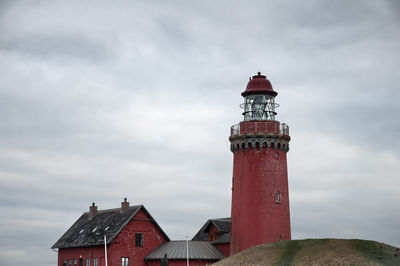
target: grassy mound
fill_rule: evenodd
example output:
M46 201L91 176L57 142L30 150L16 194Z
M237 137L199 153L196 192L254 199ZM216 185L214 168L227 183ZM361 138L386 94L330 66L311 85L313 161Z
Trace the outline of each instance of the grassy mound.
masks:
M256 265L351 265L400 265L400 249L395 247L373 241L361 240L354 239L350 240L338 239L306 239L304 240L298 240L284 241L260 245L248 249L214 264L214 266L241 265L251 266Z

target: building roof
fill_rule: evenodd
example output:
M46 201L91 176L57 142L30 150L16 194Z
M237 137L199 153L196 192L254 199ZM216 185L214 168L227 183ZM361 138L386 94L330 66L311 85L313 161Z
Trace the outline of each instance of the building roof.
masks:
M261 72L258 72L257 75L253 76L249 81L247 85L246 90L240 95L245 96L255 94L265 94L270 95L274 97L278 94L276 91L274 91L270 82L264 75L261 75Z
M224 232L230 232L231 230L231 222L230 218L223 218L221 219L215 219L211 221L219 231Z
M230 233L225 233L223 234L213 241L209 243L213 244L221 244L230 243Z
M214 260L220 260L226 257L222 253L207 241L189 241L182 240L178 241L172 241L166 242L162 244L157 248L145 257L146 260L158 260L163 258L166 253L168 259L187 259L187 243L189 248L189 259Z
M135 215L141 210L145 212L153 223L169 242L169 238L145 208L143 205L139 205L128 207L122 211L121 208L103 210L99 210L92 218L89 212L85 212L64 234L51 248L62 248L79 247L104 245L104 236L106 236L108 245Z
M207 220L207 221L201 228L198 232L192 239L194 241L207 241L208 239L208 235L207 233L210 225L213 224L220 232L224 232L227 233L231 231L231 220L230 216L225 218L216 218Z

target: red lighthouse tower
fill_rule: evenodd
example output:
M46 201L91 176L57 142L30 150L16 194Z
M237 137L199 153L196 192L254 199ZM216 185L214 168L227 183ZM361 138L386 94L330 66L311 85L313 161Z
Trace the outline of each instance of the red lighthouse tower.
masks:
M280 106L274 102L277 94L273 89L269 80L259 72L250 79L245 90L242 94L244 102L241 106L244 110L243 114L244 120L237 125L231 126L231 135L229 139L231 143L231 150L234 155L232 189L231 230L230 254L232 255L255 245L283 240L291 240L287 164L287 159L286 155L289 149L289 143L290 139L288 126L275 120L276 113L275 108Z

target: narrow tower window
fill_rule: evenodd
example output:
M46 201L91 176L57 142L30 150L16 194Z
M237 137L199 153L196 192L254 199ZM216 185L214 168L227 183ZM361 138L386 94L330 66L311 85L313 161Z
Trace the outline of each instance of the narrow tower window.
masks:
M276 192L276 202L280 202L280 192Z

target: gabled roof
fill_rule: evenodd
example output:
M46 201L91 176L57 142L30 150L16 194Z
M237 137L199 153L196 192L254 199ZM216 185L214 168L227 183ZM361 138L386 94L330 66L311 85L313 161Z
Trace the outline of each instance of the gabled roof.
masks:
M208 230L210 225L213 224L220 232L224 232L227 233L231 231L231 220L230 216L225 218L216 218L207 220L207 222L203 225L199 231L192 239L194 241L207 241L208 239Z
M215 219L211 221L220 232L230 232L231 230L231 222L230 218L224 218L220 219Z
M216 244L221 244L230 243L230 233L225 233L223 234L213 241L209 243L213 245Z
M189 259L214 260L220 260L226 257L219 251L219 250L206 241L188 241L183 240L179 241L173 241L165 242L145 257L145 260L158 260L163 258L166 253L168 259L186 259L187 253L187 244L189 248Z
M129 207L123 211L119 208L103 210L99 210L92 218L89 212L85 212L64 234L52 247L52 249L57 248L83 247L90 246L104 245L104 234L106 237L108 245L135 215L141 210L145 212L149 216L150 220L158 229L169 242L169 238L145 208L143 205L138 205Z

